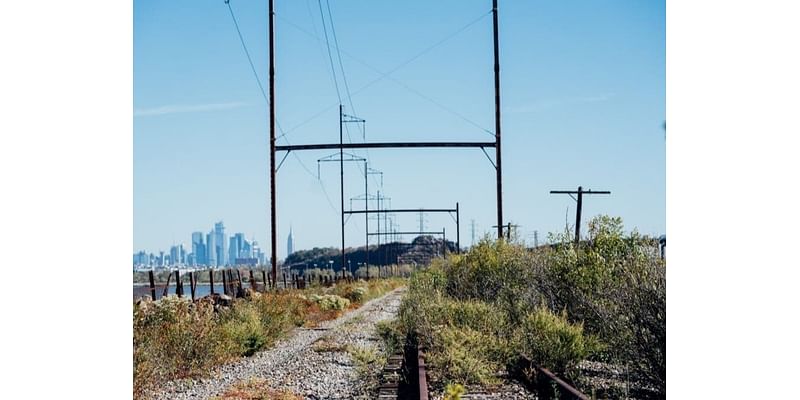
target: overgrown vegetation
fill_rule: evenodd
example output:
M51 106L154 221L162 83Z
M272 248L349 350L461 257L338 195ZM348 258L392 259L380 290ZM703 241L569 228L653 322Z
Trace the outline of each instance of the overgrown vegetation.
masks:
M270 387L265 379L253 379L247 381L241 382L234 385L230 388L221 396L213 398L213 400L301 400L302 397L294 393L287 391L276 390Z
M589 222L589 237L577 249L569 233L550 237L555 246L530 250L518 243L484 240L463 255L453 255L412 276L408 294L401 305L398 330L404 334L417 334L417 339L428 349L427 356L438 381L466 384L491 384L496 382L498 373L524 356L562 376L578 378L578 363L589 358L626 366L662 396L665 389L666 312L665 307L665 264L658 256L652 241L636 233L624 234L621 219L602 216ZM384 328L384 338L391 338L391 330Z
M348 346L347 350L355 364L357 371L364 376L370 369L374 365L378 364L376 368L380 368L385 361L375 349L371 347L352 346Z
M271 345L294 327L302 326L313 327L320 322L335 318L349 308L356 308L365 302L404 284L404 279L386 279L337 284L329 288L315 287L303 290L290 290L266 293L254 293L247 299L236 299L231 307L215 307L209 298L192 303L189 299L169 296L154 302L146 301L134 305L133 318L134 346L134 391L137 396L157 382L172 379L205 375L215 365L243 356L248 356Z

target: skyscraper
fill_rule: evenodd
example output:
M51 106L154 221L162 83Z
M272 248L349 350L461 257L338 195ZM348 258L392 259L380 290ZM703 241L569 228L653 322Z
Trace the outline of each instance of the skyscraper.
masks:
M237 233L231 237L229 243L229 263L232 265L236 264L236 258L244 258L244 248L245 238L243 233Z
M291 225L290 228L290 232L288 236L287 243L287 251L286 258L294 252L294 244L293 231Z
M217 266L216 249L216 244L215 235L213 231L206 235L207 245L206 257L207 265L213 267Z
M239 256L242 258L249 258L253 257L252 254L252 247L250 242L245 239L243 242L241 255Z
M227 240L226 236L224 232L224 226L222 221L215 223L213 233L215 246L208 246L214 250L215 259L218 265L227 265Z
M194 255L194 265L207 265L206 252L206 247L204 241L202 232L192 232L192 252Z
M179 264L180 254L180 250L178 246L173 245L170 249L169 258L170 261L168 265L177 265Z

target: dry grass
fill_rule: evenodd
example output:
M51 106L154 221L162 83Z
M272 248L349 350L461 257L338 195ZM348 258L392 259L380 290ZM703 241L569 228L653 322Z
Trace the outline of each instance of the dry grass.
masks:
M290 391L278 390L271 388L266 380L262 379L250 379L252 380L240 382L232 386L224 393L220 396L212 399L216 400L302 400L302 397Z
M347 350L347 347L343 345L338 343L332 338L328 336L324 336L314 342L312 347L313 351L320 353L327 352L343 352Z

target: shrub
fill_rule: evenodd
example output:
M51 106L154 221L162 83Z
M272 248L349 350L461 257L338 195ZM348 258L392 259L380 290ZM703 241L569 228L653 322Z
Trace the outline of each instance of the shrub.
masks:
M546 255L547 267L540 282L540 291L549 293L549 301L553 309L568 309L571 320L583 322L587 331L598 336L608 346L604 356L616 362L627 364L650 380L652 384L664 390L666 378L666 280L664 263L659 259L650 241L635 232L625 236L621 219L602 216L593 219L589 224L589 240L577 250L567 235L559 236L561 242L556 250Z
M368 290L366 287L348 287L342 296L354 303L359 303L364 300Z
M566 311L560 315L554 314L545 308L540 307L525 317L520 330L521 340L520 347L521 351L528 356L536 363L558 374L562 374L600 348L599 344L596 339L590 336L584 336L582 324L572 324L567 321Z
M305 322L308 311L308 301L294 295L289 295L269 293L253 299L250 302L257 310L261 318L262 328L266 336L272 340L276 339L293 327L300 326Z
M315 295L311 295L310 300L318 304L319 308L323 311L334 310L344 310L350 305L350 301L348 299L335 295Z
M408 293L401 304L399 319L401 330L407 334L419 333L419 342L434 350L444 342L453 343L464 356L453 358L444 353L436 360L459 372L448 376L470 376L475 380L486 373L472 363L480 360L500 364L505 360L513 361L514 354L527 354L539 363L562 374L586 357L627 365L663 393L666 377L666 287L665 264L659 258L653 241L634 232L625 235L621 219L602 216L589 221L589 238L576 247L570 232L550 236L555 246L529 250L515 242L483 240L466 254L435 260L428 269L416 272L410 280ZM471 339L483 335L497 340L487 351L473 347Z
M225 311L222 318L222 330L226 336L230 340L231 352L238 355L250 356L267 345L268 339L262 326L262 320L257 308L250 304L243 301L236 305L238 306Z
M218 328L212 304L205 302L198 302L194 304L187 300L170 296L155 302L146 302L134 307L134 392L138 393L157 380L198 375L210 366L229 357L224 345L225 337Z
M508 315L512 322L518 323L528 308L526 304L538 303L540 299L537 293L531 290L532 273L534 272L530 267L532 263L532 256L521 244L511 243L504 240L492 241L485 238L464 255L451 257L443 263L443 269L446 275L446 289L449 296L461 300L474 299L499 305Z
M434 372L442 375L443 380L452 380L466 383L487 384L498 384L498 378L494 375L505 367L504 360L499 360L496 356L501 345L499 338L468 328L457 328L446 326L434 332L432 343L427 354L430 361L435 367Z

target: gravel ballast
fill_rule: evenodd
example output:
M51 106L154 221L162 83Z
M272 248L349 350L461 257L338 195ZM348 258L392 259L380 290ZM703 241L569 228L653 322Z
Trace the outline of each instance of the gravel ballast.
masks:
M219 367L208 378L178 380L165 383L159 390L145 397L153 399L205 399L221 395L232 385L252 379L265 379L272 388L291 391L307 399L374 399L373 382L362 377L347 348L360 348L380 352L383 344L375 333L376 322L395 318L405 288L399 288L379 298L374 299L334 320L324 322L314 329L296 328L284 339L277 342L273 348ZM332 344L330 351L319 351L319 344L315 347L315 343Z

